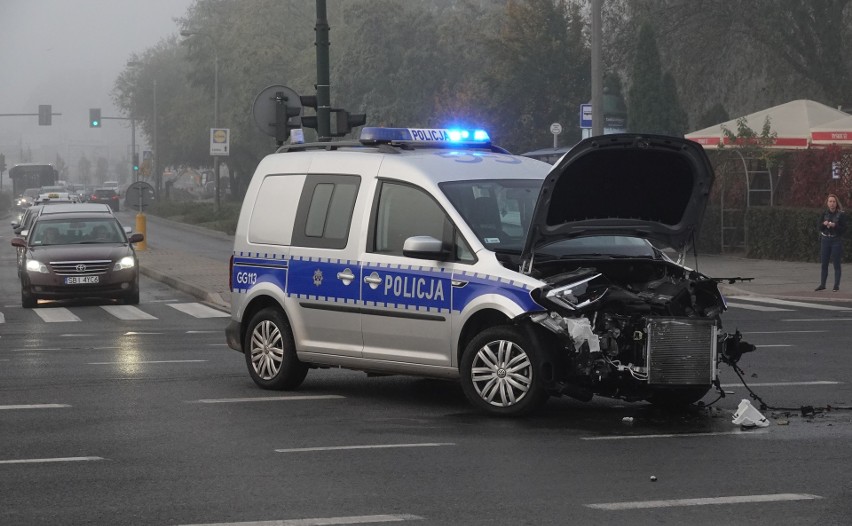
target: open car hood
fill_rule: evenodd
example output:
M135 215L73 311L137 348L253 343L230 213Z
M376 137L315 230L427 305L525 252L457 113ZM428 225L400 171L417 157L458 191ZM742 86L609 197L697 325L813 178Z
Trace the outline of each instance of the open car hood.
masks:
M693 141L677 137L631 134L614 134L585 139L572 148L552 169L544 181L534 211L521 258L528 264L538 248L560 240L586 236L615 235L632 236L660 242L669 247L680 250L687 248L700 225L714 178L713 169L702 147Z

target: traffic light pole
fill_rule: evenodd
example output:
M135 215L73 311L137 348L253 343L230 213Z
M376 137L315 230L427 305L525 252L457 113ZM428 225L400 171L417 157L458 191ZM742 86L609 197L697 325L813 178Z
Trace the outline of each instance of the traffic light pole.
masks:
M331 141L330 110L330 82L329 59L329 28L325 0L316 0L317 19L316 24L316 43L317 81L316 90L317 104L316 108L318 140L322 142Z

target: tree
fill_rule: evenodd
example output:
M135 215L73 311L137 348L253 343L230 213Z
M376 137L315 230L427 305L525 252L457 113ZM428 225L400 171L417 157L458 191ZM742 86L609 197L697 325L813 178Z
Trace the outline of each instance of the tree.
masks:
M666 87L663 81L663 71L653 27L646 22L639 31L639 39L636 45L636 52L627 103L628 120L631 131L646 133L667 133L671 127L669 106L672 102L671 97L676 97L677 93L671 93L672 89Z
M78 162L78 169L79 179L82 184L87 185L91 182L91 167L92 169L91 161L83 154L80 158Z
M549 127L552 122L561 122L566 133L562 140L570 143L579 139L579 130L576 126L580 104L590 99L590 52L583 33L586 24L581 14L579 4L560 0L510 0L506 5L498 31L488 42L490 60L484 74L484 83L492 116L494 136L513 151L525 151L539 148L552 142Z

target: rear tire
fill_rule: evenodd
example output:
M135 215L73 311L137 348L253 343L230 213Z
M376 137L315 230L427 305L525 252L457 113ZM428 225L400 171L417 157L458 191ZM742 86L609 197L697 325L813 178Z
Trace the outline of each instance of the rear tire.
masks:
M298 359L291 329L283 313L277 308L267 307L255 314L250 321L244 344L244 350L247 367L254 382L263 389L278 390L296 389L306 377L308 367Z
M473 339L463 353L460 366L460 372L462 388L469 401L479 409L496 416L519 416L528 414L542 406L548 397L540 379L539 356L536 348L526 335L516 326L498 326L487 329Z

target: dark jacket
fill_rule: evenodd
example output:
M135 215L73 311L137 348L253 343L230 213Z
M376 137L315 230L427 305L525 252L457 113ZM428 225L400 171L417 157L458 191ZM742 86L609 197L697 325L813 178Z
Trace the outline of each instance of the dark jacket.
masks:
M838 209L833 213L826 209L820 216L818 225L821 236L830 237L840 237L846 232L847 223L846 214L842 211ZM824 225L824 221L830 221L836 225L833 227L828 227Z

